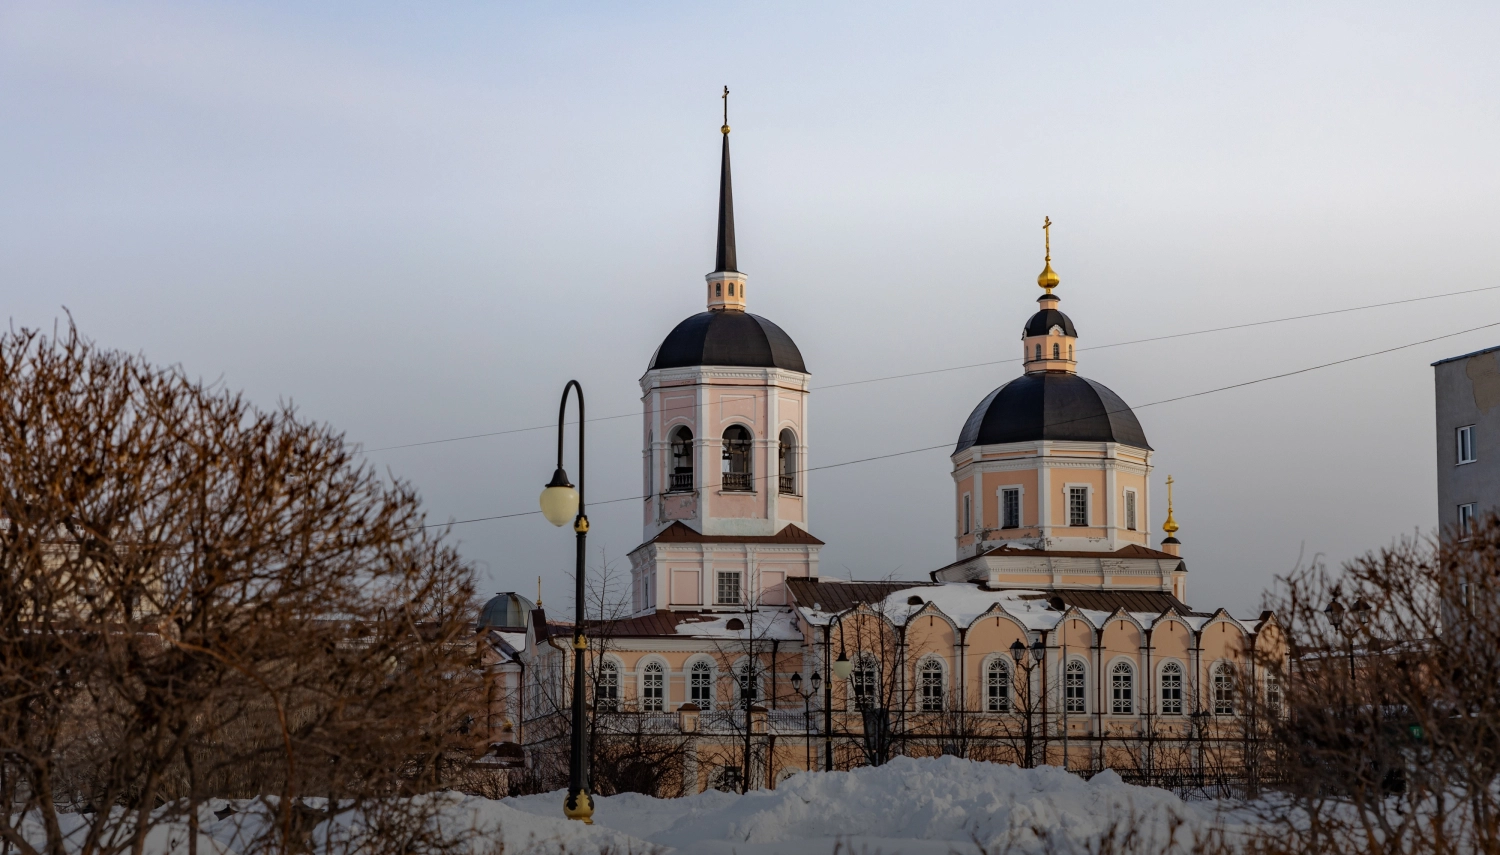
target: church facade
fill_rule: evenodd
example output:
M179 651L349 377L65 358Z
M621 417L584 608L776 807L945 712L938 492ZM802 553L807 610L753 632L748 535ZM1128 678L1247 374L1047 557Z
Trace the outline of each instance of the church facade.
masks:
M1187 606L1187 571L1168 494L1164 539L1152 544L1151 446L1138 419L1118 394L1077 372L1077 327L1061 307L1047 232L1039 305L1020 333L1024 372L982 399L962 426L949 462L954 494L955 560L919 580L854 582L821 578L805 474L811 441L810 374L794 341L780 326L749 311L748 278L737 263L727 123L723 135L715 269L704 280L705 309L670 330L642 375L642 540L630 554L629 603L588 626L593 752L646 751L633 761L616 757L606 789L626 787L668 795L711 788L770 787L796 771L880 762L892 755L949 753L1026 765L1053 764L1086 773L1109 767L1148 781L1193 774L1228 779L1254 772L1257 733L1277 714L1284 644L1273 614L1243 617ZM496 744L537 768L566 745L571 626L550 622L540 607L513 593L492 600L479 621L480 651L492 685L488 726ZM657 758L641 744L671 748Z

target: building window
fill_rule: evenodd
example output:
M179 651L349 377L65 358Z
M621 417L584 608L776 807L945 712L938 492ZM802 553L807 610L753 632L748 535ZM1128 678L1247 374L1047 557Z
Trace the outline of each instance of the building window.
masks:
M878 692L878 673L874 659L868 655L861 655L856 658L855 668L851 671L850 679L857 710L875 709Z
M753 490L752 471L752 436L746 428L740 425L733 425L723 433L722 469L721 488L726 491L749 491Z
M1066 713L1086 713L1085 676L1085 664L1077 659L1068 663L1065 673L1064 688L1064 707Z
M1089 525L1088 502L1088 487L1070 487L1068 491L1069 505L1069 526L1085 526Z
M1458 528L1461 538L1467 539L1472 535L1474 526L1473 522L1476 512L1476 503L1466 503L1458 506Z
M739 700L742 707L746 708L758 698L758 678L754 661L747 659L743 665L739 668L736 677L736 682L739 692Z
M1477 459L1474 443L1474 425L1457 428L1457 464L1474 463Z
M962 501L962 534L968 534L971 532L971 498L969 494L964 494Z
M645 667L644 672L642 694L642 710L649 712L660 712L664 710L665 698L665 670L660 662L651 662Z
M924 712L941 712L944 707L944 678L943 667L938 661L929 659L922 665L919 678L920 698L920 709Z
M1060 359L1060 348L1059 344L1055 343L1052 346L1052 359Z
M1021 524L1021 505L1020 501L1021 493L1020 488L1007 488L1002 490L1002 528L1019 528Z
M1214 668L1212 683L1213 697L1213 711L1215 715L1235 715L1235 701L1234 677L1230 664L1220 664Z
M796 483L797 468L796 451L796 436L790 429L784 429L779 435L779 493L789 495L797 494Z
M672 469L669 480L669 492L688 492L694 490L693 433L686 427L678 427L671 436L670 446L672 461Z
M1068 348L1068 358L1070 361L1073 360L1074 356L1073 352L1074 348L1071 343Z
M1042 356L1042 349L1041 344L1036 344L1034 351L1034 360L1041 360Z
M1009 712L1011 708L1011 673L1009 665L1002 659L997 658L991 662L986 671L986 711L991 712Z
M713 710L713 675L711 666L707 662L699 661L692 666L689 673L689 700L703 711Z
M722 283L715 283L715 297L722 297Z
M716 590L717 597L716 602L721 605L739 605L741 601L741 571L722 571L717 573L716 578L717 583Z
M728 295L732 298L735 294L735 287L734 283L729 283L728 290Z
M595 705L597 710L610 712L617 711L619 707L619 694L620 676L618 665L610 659L599 662L595 693Z
M1111 714L1116 715L1131 715L1134 711L1134 671L1132 666L1124 661L1115 664L1111 670Z
M1132 490L1127 490L1124 495L1125 525L1127 530L1135 531L1138 527L1137 520L1137 515L1136 492Z
M709 784L710 788L727 793L738 793L741 789L741 768L737 765L720 765L710 775Z
M1274 674L1267 677L1265 691L1267 715L1272 718L1282 718L1283 698L1282 689L1278 678Z
M1160 684L1160 713L1164 715L1181 715L1183 711L1183 671L1181 665L1174 662L1170 662L1162 666Z

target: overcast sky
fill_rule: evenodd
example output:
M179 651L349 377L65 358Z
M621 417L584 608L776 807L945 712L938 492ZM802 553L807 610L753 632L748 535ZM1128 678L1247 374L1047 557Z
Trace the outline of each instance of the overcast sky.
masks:
M750 277L751 310L777 322L798 342L817 386L1012 358L1038 291L1043 215L1053 218L1053 260L1083 347L1499 284L1500 5L1005 4L891 6L778 4L46 4L0 6L0 279L11 324L50 327L67 307L87 336L331 422L368 449L550 423L566 379L584 383L591 416L633 415L589 427L590 499L634 496L640 487L639 375L673 324L702 308L702 276L712 268L721 86L730 85L740 266ZM1437 523L1431 361L1500 343L1499 327L1255 386L1146 408L1144 404L1500 322L1500 290L1401 306L1079 354L1079 369L1132 403L1155 451L1153 528L1160 529L1166 475L1175 475L1191 605L1254 613L1273 577L1317 552L1336 562ZM954 558L950 466L946 449L814 473L808 489L824 575L917 578ZM1020 369L1011 363L813 392L809 438L813 466L952 442L971 408ZM436 521L531 511L552 467L551 430L371 453L378 466L419 486ZM452 529L493 590L516 589L566 603L573 538L534 515ZM615 562L641 540L638 503L596 506L589 544Z

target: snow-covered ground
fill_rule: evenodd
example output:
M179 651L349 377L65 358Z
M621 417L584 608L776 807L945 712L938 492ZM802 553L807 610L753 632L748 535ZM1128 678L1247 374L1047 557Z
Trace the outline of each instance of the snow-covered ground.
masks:
M597 798L594 826L566 820L561 814L562 792L495 801L449 793L432 795L446 831L469 835L473 855L534 853L538 855L644 855L648 853L737 853L741 855L865 855L948 855L952 853L1086 852L1115 825L1129 825L1144 835L1125 852L1161 853L1213 828L1243 828L1209 802L1186 803L1164 790L1127 785L1110 771L1086 781L1054 767L1026 770L1011 766L943 757L923 759L898 758L883 767L831 773L800 773L780 783L777 788L738 795L712 791L680 799L657 799L634 794ZM220 818L225 802L202 806L199 853L248 855L265 820L263 805L236 803L237 812ZM186 853L186 825L157 827L145 849L153 855ZM83 834L82 817L66 816L63 827ZM345 813L336 823L346 827L361 820ZM326 842L327 826L319 826L313 840Z

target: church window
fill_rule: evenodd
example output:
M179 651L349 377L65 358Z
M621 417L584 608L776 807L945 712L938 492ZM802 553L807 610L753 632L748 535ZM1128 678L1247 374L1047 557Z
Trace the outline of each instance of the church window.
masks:
M1181 715L1183 711L1183 670L1180 664L1173 662L1168 662L1161 668L1160 687L1160 713L1164 715Z
M1002 658L996 658L989 664L986 674L986 711L991 712L1009 712L1011 707L1010 695L1011 689L1011 673L1009 665Z
M672 470L670 475L669 492L688 492L694 490L693 433L686 427L679 427L672 435L671 442Z
M941 712L944 708L944 676L942 664L934 659L929 659L923 663L920 673L919 685L920 691L920 706L922 712Z
M706 712L713 709L713 675L711 666L707 662L699 661L694 664L690 670L689 681L689 700Z
M875 708L878 690L878 673L874 658L867 654L857 655L855 666L851 671L850 678L856 709L862 710Z
M1281 686L1278 677L1273 674L1267 676L1265 690L1267 714L1271 717L1278 718L1282 717L1283 698Z
M1129 663L1119 662L1114 665L1111 671L1111 713L1115 715L1131 715L1134 711L1134 669Z
M1052 347L1052 359L1060 359L1060 346L1058 343L1054 343Z
M1214 668L1212 683L1213 691L1213 711L1215 715L1234 715L1236 700L1235 696L1234 677L1231 666L1226 663L1222 663Z
M1126 529L1132 531L1137 530L1137 517L1136 492L1132 490L1127 490L1124 495L1125 525Z
M644 670L642 696L642 710L649 712L660 712L664 710L665 670L662 664L658 662L652 662L647 664Z
M1064 683L1064 708L1067 713L1086 713L1085 678L1085 667L1083 662L1078 660L1071 660L1066 667Z
M1041 360L1042 356L1042 348L1040 344L1036 344L1034 351L1034 360Z
M1073 350L1074 350L1073 345L1070 344L1068 348L1068 359L1072 361L1074 357Z
M969 494L964 494L962 501L962 534L968 534L971 532L971 498Z
M716 574L717 584L717 603L723 605L737 605L741 603L741 573L737 571L721 571Z
M1021 524L1021 511L1020 502L1021 492L1019 488L1007 488L1002 490L1002 528L1019 528Z
M1069 526L1085 526L1089 525L1088 502L1088 487L1070 487L1068 491L1069 505Z
M1477 457L1474 446L1474 425L1457 428L1457 464L1476 463Z
M722 297L722 283L715 283L715 297Z
M779 435L779 493L789 495L796 495L797 462L796 457L796 439L794 433L789 429L784 429Z
M753 490L752 467L752 438L750 432L742 425L732 425L723 433L723 438L721 486L723 490L747 492Z
M618 666L613 660L604 660L599 663L595 689L595 706L598 711L617 711L619 707L619 671Z

